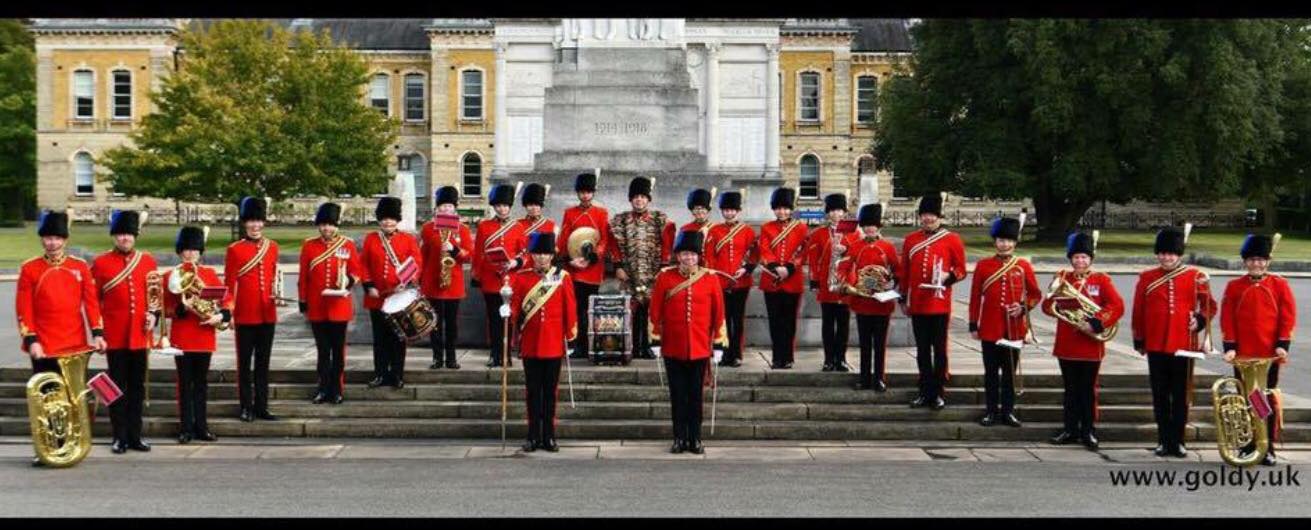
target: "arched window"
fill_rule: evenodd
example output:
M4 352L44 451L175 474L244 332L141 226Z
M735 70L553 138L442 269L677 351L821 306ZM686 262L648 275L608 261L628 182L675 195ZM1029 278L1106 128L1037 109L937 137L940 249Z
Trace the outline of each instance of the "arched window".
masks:
M92 156L88 153L82 152L75 155L73 160L74 172L75 194L80 196L85 195L92 195L94 192L94 162Z
M820 164L818 157L812 154L808 154L801 157L799 164L799 171L800 197L810 199L819 198Z
M405 121L424 121L425 99L424 95L425 91L425 82L424 75L416 73L405 74L404 83L405 90L404 94L405 116Z
M462 186L462 196L481 196L482 184L482 164L481 157L476 153L471 152L464 155L461 164Z
M389 107L390 81L390 75L383 73L378 73L373 78L370 87L370 103L373 108L377 109L385 116L390 116Z
M472 69L461 70L460 83L460 118L466 120L483 120L483 94L484 84L482 70Z

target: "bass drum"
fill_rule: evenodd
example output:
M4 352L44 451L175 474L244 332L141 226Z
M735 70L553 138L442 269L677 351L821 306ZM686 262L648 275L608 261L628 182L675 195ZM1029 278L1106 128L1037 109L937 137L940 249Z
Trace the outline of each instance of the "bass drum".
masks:
M430 303L414 289L404 289L389 296L385 299L382 308L385 317L399 337L407 342L413 342L430 333L436 325L436 314Z

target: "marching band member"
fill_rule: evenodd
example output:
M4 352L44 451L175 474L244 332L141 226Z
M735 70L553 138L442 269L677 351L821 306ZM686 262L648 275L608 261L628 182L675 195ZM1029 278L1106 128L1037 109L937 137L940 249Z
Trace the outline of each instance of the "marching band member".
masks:
M207 424L207 378L212 354L217 348L216 334L220 326L224 326L232 320L233 297L229 290L215 304L218 311L205 318L184 300L184 296L200 298L200 292L179 294L165 288L164 299L164 311L173 321L169 331L171 344L184 352L174 357L177 370L177 397L180 423L178 442L184 444L193 440L214 441L218 438L209 431ZM200 264L200 257L204 254L207 231L196 226L184 226L179 230L175 243L175 249L183 262L164 276L165 286L176 275L190 273L203 286L223 286L213 268Z
M702 455L701 431L704 377L709 370L713 343L722 347L727 340L724 318L724 304L722 288L715 271L699 265L704 238L700 230L682 231L674 248L679 265L664 268L656 277L652 291L650 321L653 339L661 341L661 353L668 376L674 439L671 453L691 452Z
M263 236L262 230L266 222L267 200L246 196L239 204L239 221L242 225L242 237L227 247L224 262L224 281L236 301L233 313L237 356L237 378L240 407L239 418L248 423L256 418L267 420L278 419L268 410L269 394L269 368L276 323L278 318L276 297L286 295L277 292L280 288L278 266L279 247L277 242Z
M123 390L123 395L109 407L113 436L111 451L120 455L128 450L149 451L151 446L142 440L142 418L147 374L147 358L155 325L161 315L159 309L148 311L147 298L147 275L157 270L157 263L151 254L134 248L140 225L139 212L115 210L111 213L109 230L114 242L114 248L98 256L91 266L92 275L99 288L99 301L104 320L104 338L107 344L106 354L110 376Z
M796 333L800 299L804 292L805 284L800 270L804 262L805 241L807 237L805 223L792 218L795 201L795 189L781 187L774 190L770 199L770 206L777 218L762 225L757 243L757 254L763 267L760 286L765 298L772 351L772 368L777 369L789 369L793 366Z
M637 177L630 181L628 196L632 209L617 215L611 222L610 245L613 260L616 264L615 274L623 292L632 296L633 310L632 314L633 358L655 359L655 354L651 348L647 325L650 289L663 264L668 263L671 249L676 232L675 226L664 212L648 208L652 198L653 181L644 177Z
M425 223L421 229L420 237L422 260L421 290L438 316L439 323L430 334L431 347L433 356L432 369L448 368L459 369L455 347L458 336L458 308L465 295L463 264L470 262L474 254L474 239L468 226L461 222L458 231L437 228L436 214L457 215L459 191L453 186L442 186L435 194L436 209L433 221ZM442 288L441 281L442 259L448 256L456 261L449 272L449 284Z
M849 294L848 301L849 308L855 312L861 352L858 388L885 392L887 388L885 371L887 342L890 318L896 304L892 301L882 302L871 297ZM895 247L880 235L882 204L866 204L859 209L858 220L863 236L850 244L846 255L839 261L837 274L844 278L844 285L858 284L860 271L868 267L881 267L886 271L889 288L894 285L901 266ZM871 375L871 349L873 354L873 372Z
M369 389L388 384L397 389L403 388L404 363L407 350L407 342L395 332L382 311L383 300L406 286L400 283L398 274L403 264L412 259L417 270L421 270L423 259L417 238L412 234L397 229L402 216L402 203L398 197L381 197L374 211L380 230L368 233L363 240L362 261L366 280L362 284L365 290L364 305L369 312L373 335L373 352L375 377L368 385Z
M314 219L320 236L305 239L301 248L298 284L300 309L311 326L317 351L318 391L311 401L317 405L329 401L337 405L344 401L343 395L347 329L355 313L350 290L367 277L354 241L339 233L341 206L332 202L321 204Z
M558 451L555 435L555 420L556 398L562 359L565 353L565 343L575 338L577 330L574 284L569 278L570 273L551 265L555 257L556 247L553 232L533 233L527 250L532 260L532 268L517 271L512 277L511 322L516 323L515 340L519 346L525 374L528 429L528 438L521 448L527 453L539 448L552 452Z
M500 292L509 272L518 269L524 262L522 258L523 244L522 229L517 222L509 220L509 215L514 201L515 187L507 185L495 185L488 192L488 202L494 210L494 217L479 222L472 261L473 285L481 290L484 301L490 347L489 367L500 367L504 342L502 318L499 313L499 308L502 303Z
M521 248L525 250L522 256L521 268L531 268L531 263L526 251L533 233L555 233L555 225L553 220L542 215L547 194L549 190L544 185L536 183L529 183L522 188L521 203L525 210L525 215L516 221L520 229Z
M1265 235L1248 235L1239 251L1247 270L1247 275L1229 281L1224 292L1220 315L1225 361L1231 363L1238 359L1275 359L1269 369L1266 388L1274 391L1278 385L1280 365L1287 361L1296 321L1296 306L1288 281L1282 276L1268 272L1271 256L1277 240ZM1262 465L1276 465L1274 442L1283 418L1277 401L1274 407L1275 415L1266 421L1268 439L1270 443ZM1235 367L1233 376L1241 379L1242 373ZM1255 448L1254 442L1249 451Z
M1174 227L1168 227L1157 233L1154 249L1160 266L1140 273L1135 289L1132 317L1134 349L1147 357L1153 398L1154 415L1158 430L1158 446L1153 450L1157 456L1187 457L1184 437L1191 398L1193 358L1175 354L1181 350L1199 349L1202 345L1192 343L1192 334L1201 331L1216 313L1216 303L1210 292L1209 277L1202 271L1182 264L1181 258L1185 249L1186 237L1184 232Z
M841 233L840 224L847 214L847 200L844 194L831 194L824 197L825 212L828 223L811 231L806 240L806 253L811 289L817 291L816 298L821 308L821 334L824 353L823 371L849 372L849 366L846 362L846 353L849 337L850 311L846 303L846 296L839 290L830 290L830 279L836 280L837 270L830 270L834 260L848 252L849 248L860 236L854 232Z
M1094 434L1097 415L1097 386L1099 369L1105 354L1105 343L1092 336L1116 325L1124 312L1124 303L1110 276L1104 273L1092 271L1096 240L1084 233L1073 233L1067 239L1067 257L1072 265L1073 271L1058 271L1057 276L1101 308L1094 316L1088 316L1078 327L1058 318L1052 355L1057 357L1064 385L1063 415L1064 429L1049 440L1052 444L1063 445L1077 439L1089 449L1097 449L1098 441ZM1061 304L1079 305L1078 300L1047 297L1042 304L1042 311L1052 317Z
M969 304L969 329L973 338L981 341L981 351L984 363L984 378L986 410L979 423L986 427L998 422L1014 427L1022 426L1013 413L1015 397L1014 386L1015 371L1020 361L1020 349L998 344L1000 340L1024 342L1029 334L1027 314L1041 302L1042 294L1029 261L1013 255L1021 230L1020 220L1013 218L998 218L992 223L990 235L994 240L996 256L980 259L975 265Z
M709 219L710 205L713 198L712 191L700 188L691 190L687 197L687 206L693 217L691 221L678 228L678 232L691 231L700 231L704 237L713 226ZM671 256L671 260L677 261L676 257Z
M718 276L724 291L725 308L728 342L719 366L741 367L745 306L753 282L752 272L756 266L752 252L755 246L756 233L750 226L737 220L741 211L742 193L738 191L729 191L720 194L719 209L725 221L713 225L706 236L703 255L707 256L705 266L723 273Z
M596 175L588 172L576 175L574 188L580 203L564 210L561 232L557 242L557 251L563 259L569 259L566 266L574 283L573 287L577 298L578 334L571 357L584 359L589 356L590 346L589 341L590 317L588 313L590 297L598 293L605 274L605 264L603 259L609 252L610 237L609 212L603 207L593 203L596 187ZM590 228L595 230L598 237L595 245L586 255L579 258L570 259L567 246L570 237L577 228Z
M65 246L69 237L69 214L47 211L42 213L38 222L38 231L44 251L43 255L29 259L21 265L16 288L16 312L19 334L22 338L21 350L30 356L34 374L44 372L60 372L57 358L94 351L103 352L107 347L95 280L85 260L65 254ZM86 340L88 322L93 340L90 345ZM33 466L43 465L39 459L34 458Z
M967 274L964 246L959 235L942 227L941 222L944 193L930 193L922 197L917 208L921 229L912 232L904 238L901 257L902 263L899 285L903 312L910 316L916 343L919 378L919 395L910 403L911 407L930 406L936 411L945 407L944 386L949 379L947 339L952 301L951 285L965 278Z

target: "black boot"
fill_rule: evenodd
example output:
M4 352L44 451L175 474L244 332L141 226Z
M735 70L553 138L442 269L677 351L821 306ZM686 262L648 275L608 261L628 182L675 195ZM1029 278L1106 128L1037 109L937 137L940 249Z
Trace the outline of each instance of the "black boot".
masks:
M270 412L266 409L262 410L259 410L254 413L255 417L262 420L271 421L275 421L279 419L278 417Z
M179 433L177 438L179 444L186 444L191 442L193 438L191 432L184 431Z
M873 387L876 392L882 393L887 391L887 385L881 380L876 379Z
M151 450L151 446L147 443L139 439L134 441L127 444L127 448L133 450L141 452L148 452Z
M992 413L988 412L977 422L982 426L989 427L993 426L996 422L996 416Z
M687 443L686 451L696 454L704 454L704 448L700 440L694 439Z
M537 448L538 445L536 441L531 439L525 441L521 446L521 452L534 452Z
M457 361L456 356L454 351L449 351L446 356L445 363L446 368L454 370L460 369L460 365Z
M916 408L923 407L927 402L926 397L922 394L916 396L910 403L910 408Z
M1086 448L1090 450L1094 450L1098 449L1099 445L1099 441L1092 432L1089 432L1084 434L1081 438L1081 442Z
M997 422L1013 427L1021 427L1022 425L1021 421L1012 413L998 415Z
M311 402L314 404L321 404L328 400L325 392L320 391L312 398Z
M385 383L383 376L376 376L374 379L367 383L367 388L376 388L384 385Z
M672 445L671 444L670 452L674 454L680 454L684 452L685 446L683 440L679 439L675 439Z
M254 416L252 410L248 408L241 408L239 415L239 419L244 422L254 422Z
M540 444L543 449L549 452L559 452L559 447L556 441L553 437L548 437Z
M1054 445L1065 445L1074 441L1076 436L1068 431L1063 430L1049 439L1048 442Z
M115 454L121 454L126 453L127 449L127 444L119 439L114 439L111 443L111 452Z

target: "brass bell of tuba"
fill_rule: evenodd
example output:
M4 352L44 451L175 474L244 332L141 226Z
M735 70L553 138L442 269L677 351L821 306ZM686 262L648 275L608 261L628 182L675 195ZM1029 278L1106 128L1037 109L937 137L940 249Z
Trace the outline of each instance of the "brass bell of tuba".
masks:
M181 303L190 311L194 313L203 321L208 320L214 316L221 313L221 309L215 301L202 298L200 295L205 285L197 273L193 270L183 269L180 265L169 278L168 290L181 298ZM214 327L219 331L226 330L230 325L226 322L222 322Z
M36 455L40 462L47 466L57 468L70 467L77 464L89 454L92 444L92 413L87 397L87 369L90 353L84 353L57 358L60 373L44 372L33 375L27 382L26 391L31 434Z
M1057 318L1077 328L1082 330L1081 326L1089 318L1094 318L1097 313L1101 311L1100 305L1081 293L1075 286L1065 279L1062 272L1058 272L1049 288L1048 297L1055 299L1074 299L1080 306L1076 309L1068 309L1062 308L1057 304L1052 304L1052 314ZM1118 331L1119 323L1105 328L1099 333L1084 333L1094 339L1103 342L1111 341Z
M1212 386L1212 393L1217 446L1222 459L1228 464L1239 467L1247 467L1262 462L1269 449L1269 443L1266 420L1253 414L1248 401L1254 390L1265 395L1267 378L1273 359L1257 359L1253 360L1237 360L1233 363L1241 375L1241 380L1231 377L1219 378Z

